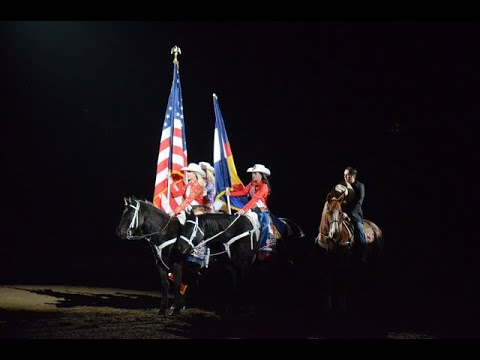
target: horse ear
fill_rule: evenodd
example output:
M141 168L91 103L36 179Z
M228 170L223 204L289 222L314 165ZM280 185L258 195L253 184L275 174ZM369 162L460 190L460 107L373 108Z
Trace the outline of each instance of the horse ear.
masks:
M126 196L125 198L124 196L124 204L127 205L128 205L127 200Z
M330 193L328 193L326 199L326 201L330 201L333 197L334 196Z
M344 196L345 198L345 193L343 193L339 196L338 200L339 202L343 202Z

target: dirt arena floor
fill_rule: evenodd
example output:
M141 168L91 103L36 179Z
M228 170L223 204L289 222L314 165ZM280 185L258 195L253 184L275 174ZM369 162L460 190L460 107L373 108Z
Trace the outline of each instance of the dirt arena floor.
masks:
M193 307L182 310L180 315L173 316L157 315L160 294L155 292L107 288L37 285L2 285L0 289L0 338L7 339L300 339L324 339L339 338L346 339L369 338L400 339L429 339L437 337L431 334L414 332L407 329L390 329L381 322L368 324L368 331L364 322L362 326L349 322L347 326L341 319L329 320L316 316L300 316L291 313L280 316L264 313L230 319L223 319L214 312Z

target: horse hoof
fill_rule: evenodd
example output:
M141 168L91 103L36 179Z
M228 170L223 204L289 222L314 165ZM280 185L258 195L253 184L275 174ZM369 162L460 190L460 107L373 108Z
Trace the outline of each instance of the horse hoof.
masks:
M167 316L178 315L180 314L180 308L177 308L173 306L171 307L165 311L165 313Z
M176 309L172 307L170 308L165 311L165 315L170 316L174 314L174 309Z

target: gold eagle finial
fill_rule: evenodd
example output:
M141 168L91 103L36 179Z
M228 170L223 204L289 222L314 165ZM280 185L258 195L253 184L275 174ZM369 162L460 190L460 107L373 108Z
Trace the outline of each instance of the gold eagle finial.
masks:
M173 46L171 50L171 54L174 54L174 58L173 63L174 63L178 66L179 66L179 62L177 58L177 55L181 54L181 49L177 46Z

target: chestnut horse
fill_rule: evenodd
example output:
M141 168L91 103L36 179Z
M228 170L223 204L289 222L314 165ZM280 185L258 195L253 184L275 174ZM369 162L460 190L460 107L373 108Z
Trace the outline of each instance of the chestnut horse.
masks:
M346 312L348 307L347 300L349 298L354 280L354 275L358 273L356 266L360 264L367 266L374 264L379 260L382 254L383 246L383 237L382 232L376 224L369 220L364 219L364 229L367 241L365 263L360 263L360 257L357 244L353 235L353 230L343 218L341 206L344 196L343 194L337 198L329 193L322 212L318 235L315 242L325 251L325 264L326 268L323 275L325 280L327 299L327 309L334 310L340 309L342 312Z

